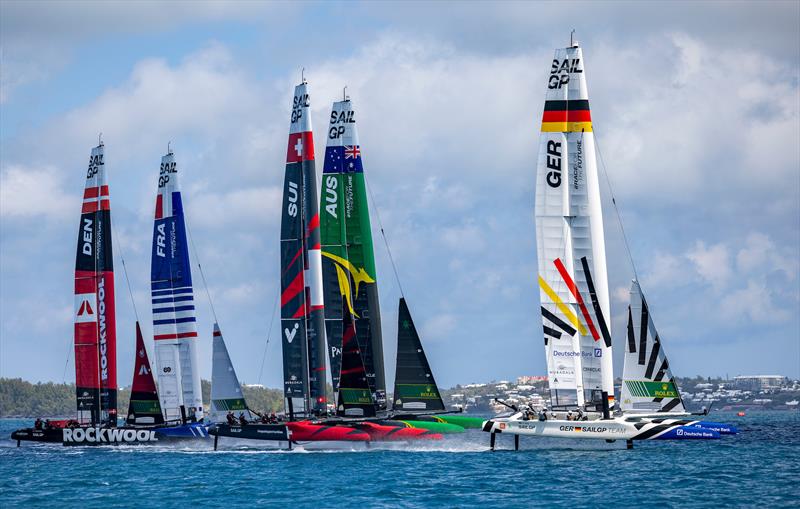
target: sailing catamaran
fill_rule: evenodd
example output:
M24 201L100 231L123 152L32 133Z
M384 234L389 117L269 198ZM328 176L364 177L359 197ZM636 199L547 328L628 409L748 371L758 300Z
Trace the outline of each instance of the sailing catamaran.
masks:
M550 71L542 120L537 173L535 214L542 324L547 364L551 406L549 413L518 412L510 417L485 421L483 430L491 433L492 448L496 433L514 434L517 448L519 435L616 440L630 440L719 438L719 433L731 428L719 424L680 418L687 416L638 283L633 282L620 416L610 416L615 407L609 297L602 215L594 138L581 47L576 43L556 51ZM590 421L564 420L565 414L573 411ZM633 316L641 317L640 326L634 327Z

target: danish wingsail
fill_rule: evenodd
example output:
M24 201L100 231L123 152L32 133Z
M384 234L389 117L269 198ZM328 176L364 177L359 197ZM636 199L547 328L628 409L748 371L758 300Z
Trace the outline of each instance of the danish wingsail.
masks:
M323 175L324 192L321 197L321 231L324 287L326 307L325 318L331 364L334 393L339 389L338 373L341 360L343 335L347 332L343 324L348 314L354 318L358 345L362 356L371 393L379 411L386 409L386 389L379 305L372 239L361 153L356 126L355 112L349 99L332 104Z
M393 397L394 401L394 410L405 411L409 410L438 411L444 410L445 407L422 346L421 341L413 322L404 297L399 300L398 327L397 362Z
M310 103L306 81L295 87L286 162L283 197L281 232L281 320L284 378L284 397L290 413L321 415L327 411L325 342L319 221L313 139L310 115Z
M633 280L630 292L630 304L628 308L628 316L626 344L621 395L621 408L625 413L658 412L685 413L686 411L669 365L664 349L638 282Z
M77 407L78 421L83 424L116 426L117 408L116 345L114 281L109 188L104 165L104 144L92 149L87 172L77 246L74 287L75 306L74 323L74 339Z
M248 410L239 380L236 374L219 327L215 322L213 333L212 373L211 396L211 405L210 410L212 422L224 422L227 412L240 413Z
M535 209L541 309L551 400L553 406L579 407L601 409L606 401L613 407L614 397L609 302L601 205L590 110L581 47L575 46L556 50L549 77L541 129L537 176Z
M159 401L158 394L152 372L151 367L138 321L136 321L136 338L135 363L128 415L126 421L127 425L162 424L164 421Z
M203 418L203 412L200 376L197 372L198 362L196 322L191 273L181 195L178 185L178 168L172 151L162 157L156 202L151 264L151 288L154 335L159 391L162 409L167 420L181 419L185 416L191 419L199 420Z

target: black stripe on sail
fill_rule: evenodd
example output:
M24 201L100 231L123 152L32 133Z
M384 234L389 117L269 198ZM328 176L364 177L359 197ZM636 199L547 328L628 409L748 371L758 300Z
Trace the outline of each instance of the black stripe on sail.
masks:
M557 339L560 339L562 335L563 334L559 331L546 325L543 325L543 329L545 334Z
M631 353L636 353L636 346L634 329L631 308L629 305L628 310L627 337L628 337L628 351Z
M566 111L589 110L589 101L584 99L578 100L545 100L544 111Z
M655 377L654 378L655 381L661 381L663 378L666 372L669 368L667 359L665 357Z
M662 407L661 411L666 412L670 411L671 410L679 404L681 403L681 399L679 398L674 398L668 403Z
M661 424L647 430L632 438L641 440L650 438L662 432L674 427L679 427L671 423L669 424Z
M653 399L653 402L660 403L663 399L662 397L658 397L658 398Z
M582 257L581 261L589 292L590 296L597 320L603 336L606 347L611 348L611 337L601 308L598 301L588 263L587 257ZM587 110L588 108L588 100L587 102Z
M642 308L640 324L640 331L639 352L638 365L644 365L645 363L647 340L647 332L649 319L647 305L642 297Z
M574 336L577 331L555 315L542 306L541 310L543 317L547 319L562 329L566 333L570 336Z
M645 375L645 378L652 379L652 376L658 356L660 349L660 343L654 341L650 356Z

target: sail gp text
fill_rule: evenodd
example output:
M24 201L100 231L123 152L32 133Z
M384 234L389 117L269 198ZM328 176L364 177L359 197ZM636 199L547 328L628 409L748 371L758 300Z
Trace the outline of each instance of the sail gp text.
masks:
M108 428L91 428L64 428L62 437L64 445L73 444L100 444L107 443L112 444L125 443L158 442L155 431L147 430L124 429Z

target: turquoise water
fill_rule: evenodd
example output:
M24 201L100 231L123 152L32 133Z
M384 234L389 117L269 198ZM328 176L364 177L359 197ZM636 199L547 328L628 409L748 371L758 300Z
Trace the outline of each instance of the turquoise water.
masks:
M205 507L425 507L638 507L657 504L664 507L695 507L798 506L800 502L800 414L793 412L752 413L745 417L713 412L710 419L739 425L741 434L717 441L637 442L634 451L624 450L624 444L523 438L521 451L488 452L488 435L478 431L448 436L438 443L317 451L276 451L227 440L221 443L222 450L214 453L209 446L68 448L59 445L25 444L20 449L8 438L11 431L28 421L0 420L0 507L29 507L194 506ZM513 447L512 437L500 437L499 447Z

